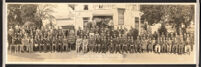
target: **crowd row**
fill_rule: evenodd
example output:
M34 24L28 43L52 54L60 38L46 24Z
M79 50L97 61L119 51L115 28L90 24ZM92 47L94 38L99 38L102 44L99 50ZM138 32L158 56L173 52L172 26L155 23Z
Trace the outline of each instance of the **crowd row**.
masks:
M173 53L182 54L190 52L193 50L193 40L194 42L193 34L164 34L160 34L158 33L154 34L132 35L134 34L129 31L128 33L126 30L120 29L115 30L113 29L102 29L92 30L95 31L102 31L100 32L86 32L91 30L81 30L79 29L78 31L72 30L68 31L60 29L47 29L41 28L43 29L31 28L15 28L17 29L10 28L9 31L8 39L9 43L9 47L8 49L12 52L63 52L67 52L72 50L76 50L78 52L85 52L83 53L89 52L104 53L108 52L115 53L139 53L146 52L167 53ZM121 31L125 31L122 34Z

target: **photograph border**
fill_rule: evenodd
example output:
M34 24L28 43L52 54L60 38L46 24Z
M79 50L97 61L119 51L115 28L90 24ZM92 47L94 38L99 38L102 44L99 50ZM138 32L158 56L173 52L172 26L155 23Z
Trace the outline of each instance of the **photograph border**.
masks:
M199 46L199 37L197 37L197 36L199 36L199 27L200 27L200 24L199 21L200 21L199 18L200 17L200 13L198 13L199 12L199 6L198 6L198 3L195 4L195 12L198 13L198 14L195 14L196 16L195 16L196 18L194 18L195 19L195 22L196 24L195 25L197 27L195 28L195 35L196 35L195 45L196 44L196 52L197 52L196 54L196 66L198 66L199 63L199 59L197 59L197 58L199 58L199 53L198 52L199 52L199 47L201 47ZM5 64L6 64L6 67L8 66L8 67L10 67L10 66L12 67L12 65L16 66L17 63L17 66L24 65L26 66L27 64L18 64L17 62L16 64L9 64L8 65L5 63L5 57L7 59L6 56L5 56L7 53L5 53L5 50L8 50L5 48L5 45L6 44L5 41L7 41L7 37L4 37L7 36L7 32L3 32L3 52L2 53L3 53L3 58L4 58L3 60L3 65L4 65L4 67L5 67ZM7 11L3 10L3 19L2 19L3 20L3 31L6 31L7 30L7 23L6 20L4 20L5 19L5 13ZM28 0L24 2L23 0L14 0L14 2L19 3L22 2L22 3L29 3L29 2L38 2L33 0ZM4 6L3 9L6 9L5 5L6 3L12 3L13 2L13 0L6 0L6 2L5 1L3 1L3 5ZM39 3L44 3L47 2L47 3L52 3L52 1L54 1L54 0L51 0L49 2L45 1L45 2L39 2ZM184 0L185 2L182 2L182 3L185 3L187 0ZM70 3L75 1L67 2L67 3ZM63 0L61 1L59 0L59 2L63 2ZM78 3L82 2L82 1L79 1ZM195 2L190 2L190 3L195 3ZM34 66L35 64L34 65L30 65L30 66ZM149 2L149 4L153 4ZM78 64L79 66L83 66ZM179 0L179 3L181 0ZM41 65L41 64L38 64L38 65ZM135 64L135 65L138 65L138 64ZM134 2L132 1L131 3ZM58 1L56 3L58 3ZM127 1L128 3L129 1ZM194 1L194 0L191 0ZM157 2L160 3L160 2ZM29 1L27 2L27 1ZM77 3L77 1L76 2ZM165 3L165 2L163 1ZM36 65L37 66L37 64ZM69 66L67 65L67 66ZM138 0L137 0L138 1ZM160 0L161 1L161 0ZM189 1L189 0L188 0ZM198 0L199 1L199 0ZM65 2L66 2L66 1ZM97 1L96 1L97 2ZM113 2L113 1L112 1ZM119 1L118 1L119 2ZM155 2L155 1L154 1ZM172 1L171 1L172 2ZM145 2L146 3L146 2ZM198 15L199 14L199 15ZM6 24L5 24L6 23ZM6 51L7 52L7 51ZM43 64L42 64L43 65ZM54 64L53 64L54 65ZM61 64L62 65L62 64ZM90 64L89 64L90 65ZM93 64L92 64L93 65ZM123 64L124 65L124 64ZM60 65L59 65L60 66ZM148 66L149 66L149 65Z

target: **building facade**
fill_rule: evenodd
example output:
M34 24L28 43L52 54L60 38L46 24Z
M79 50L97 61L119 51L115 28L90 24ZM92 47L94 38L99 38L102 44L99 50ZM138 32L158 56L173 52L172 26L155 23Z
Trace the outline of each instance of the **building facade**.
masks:
M78 4L80 5L76 5L73 12L74 12L75 16L74 15L75 23L75 27L77 30L80 26L82 30L83 29L85 25L85 23L90 22L96 22L96 20L94 19L101 18L110 18L111 21L115 29L117 29L119 27L130 29L131 27L131 26L137 29L140 29L140 20L142 13L141 14L139 5L127 4L119 4L121 5L113 4Z
M73 27L77 30L78 28L85 29L83 28L87 25L85 24L91 22L94 23L99 22L99 20L109 19L109 25L115 26L114 27L114 29L121 28L126 28L128 30L132 27L138 29L140 33L141 27L141 15L144 13L140 12L140 6L137 4L102 4L87 4L82 3L78 4L73 4L73 7L69 7L69 3L68 5L62 5L63 11L54 12L56 13L55 22L54 21L56 28L67 28L67 26L75 26ZM66 11L66 14L63 12ZM107 23L105 22L100 22L103 23ZM63 8L64 6L65 8L65 9ZM54 9L57 10L59 9ZM63 17L60 17L61 16Z

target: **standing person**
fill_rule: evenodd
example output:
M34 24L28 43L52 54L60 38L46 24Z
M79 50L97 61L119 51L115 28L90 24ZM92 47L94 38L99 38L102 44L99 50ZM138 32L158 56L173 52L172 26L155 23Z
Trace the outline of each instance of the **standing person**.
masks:
M121 44L120 40L121 42L120 37L117 37L116 42L117 40L116 45L116 54L117 52L121 53Z
M191 49L190 40L189 36L187 36L185 47L185 53L191 54L190 53Z
M22 38L21 43L23 44L19 47L21 48L21 46L24 52L24 46L25 46L27 50L28 41L27 40L27 35L25 34L26 35Z
M47 41L46 48L47 50L46 51L48 52L52 50L51 47L52 42L50 41L52 41L48 35L47 39L46 43Z
M123 53L124 52L123 47L124 42L124 38L120 36L120 41L119 45L120 49L119 47L120 51L120 53Z
M86 53L87 51L88 41L87 36L84 36L83 43L83 52Z
M122 37L124 32L124 29L123 31L122 27L121 25L119 32L121 33L118 35Z
M44 38L40 38L40 52L43 52L44 50L44 45L45 41L44 43Z
M95 29L95 35L94 33L95 37L95 38L99 38L100 36L98 30L99 29ZM97 28L98 28L98 27L97 26Z
M114 29L112 29L114 28L110 29L110 34L109 32L110 36L112 36L114 39Z
M107 42L106 37L104 37L102 38L101 49L102 47L101 52L104 53L105 53L106 49L107 45L106 47Z
M130 44L129 49L130 53L134 53L135 51L135 43L132 36L130 36L129 46Z
M117 27L117 30L114 30L114 35L115 37L119 37L119 31Z
M103 50L103 47L104 37L101 36L100 39L100 45L99 49L100 53L99 51L100 54Z
M77 33L77 36L81 36L81 27L79 27L76 33Z
M90 37L89 40L88 50L90 51L94 51L93 50L95 43L95 38L94 37Z
M127 47L128 49L128 43L129 45L130 38L126 37L128 38L123 38L123 45L122 46L123 50L122 48L123 52L129 53L126 51L128 51Z
M13 26L9 26L8 35L8 51L9 49L12 53L13 41L14 37L13 39L14 36L13 35L14 31L12 27Z
M111 37L110 32L111 30L107 28L106 29L106 33L105 31L106 34L106 38L107 40L111 38L110 35Z
M20 27L19 30L17 34L17 43L19 47L19 52L23 52L24 50L24 45L22 45L22 40L24 36L23 35L22 29ZM24 34L26 34L25 32Z
M63 46L62 41L62 37L60 35L58 38L57 50L58 52L62 52L63 48L62 50L62 44Z
M162 38L161 43L161 47L162 51L161 52L165 53L167 49L165 48L167 48L166 43L166 39L164 34L162 34L162 36L161 40Z
M36 52L34 51L39 51L39 35L37 33L36 36L34 38L34 42L33 51Z
M47 35L44 41L45 42L44 45L45 49L44 52L48 52L50 50L48 49L50 44L48 36Z
M30 47L29 52L33 52L34 40L32 36L29 40L30 45L29 49Z
M83 42L83 40L81 36L78 36L76 42L76 50L79 54L80 51L80 48Z
M180 37L179 41L180 41L178 45L178 50L179 54L183 54L184 52L184 42L183 35L178 36Z
M105 38L106 42L105 41L104 48L105 48L104 53L108 52L109 50L110 43L112 38L109 36Z
M126 42L127 46L126 44L126 49L127 53L130 53L130 48L131 36L129 36L126 34L125 36L127 37Z
M139 46L140 42L139 43L140 39L139 41L140 37L138 35L137 38L134 42L134 50L136 53L139 52L139 48L140 50Z
M154 46L155 46L157 42L155 37L154 36L151 44L152 44L152 52L154 52Z
M116 52L117 48L116 50L117 46L117 41L118 43L117 37L114 36L113 41L113 52L116 53Z
M52 45L51 46L52 52L56 52L57 45L56 47L57 43L57 38L54 36L52 40Z
M193 49L195 40L194 41L195 37L193 33L190 33L189 35L191 48L191 51L195 50Z
M156 53L160 53L161 51L161 45L160 47L161 41L161 37L158 37L157 43L156 43L155 47L155 51Z
M47 52L47 43L48 43L47 38L43 38L43 52ZM44 34L45 35L45 34ZM45 36L46 37L46 36Z
M110 18L108 18L108 23L109 29L112 29L114 24L113 25L113 20Z
M167 46L167 52L170 53L171 53L171 51L172 43L171 38L168 38L166 42Z
M14 35L11 39L12 39L10 44L9 47L9 48L11 52L12 53L16 51L16 44L14 43L15 41Z
M142 45L141 48L142 46L142 52L146 52L147 50L147 45L148 39L147 41L146 36L145 36L141 38L144 38L140 40L142 41Z
M65 53L68 49L68 42L66 36L64 36L64 38L62 40L62 45L63 43L62 48L64 51ZM76 43L76 45L77 45L77 44Z
M18 41L18 37L17 33L15 33L14 38L14 44L15 48L14 52L17 53L19 49L18 48L19 44L18 43L19 39Z
M114 53L114 52L115 48L114 50L115 46L114 41L112 40L114 40L112 36L110 38L110 42L109 46L108 50L109 48L110 53Z
M9 40L8 44L9 43L8 47L10 48L7 48L11 50L10 51L15 53L17 48L17 46L15 42L16 40L16 34L15 36L16 33L14 29L11 27L13 26L11 26L8 32L8 42Z
M172 43L173 41L172 48L172 53L177 53L177 48L178 46L177 39L178 38L174 37Z
M151 38L148 38L147 45L148 43L147 47L147 51L150 52L154 51L153 50L153 46L152 42L153 42Z
M26 48L26 52L30 52L31 46L32 45L30 41L31 37L27 37L26 39L25 37L26 45L25 43Z
M96 41L96 49L99 54L101 51L101 40L102 42L101 37L99 37Z
M38 36L39 36L38 42L39 48L39 52L42 52L43 46L41 45L43 45L42 41L43 43L43 38L42 31L40 31Z
M95 35L94 38L95 38L94 43L93 52L97 52L97 40L99 39L99 35L97 31L96 31L94 35Z

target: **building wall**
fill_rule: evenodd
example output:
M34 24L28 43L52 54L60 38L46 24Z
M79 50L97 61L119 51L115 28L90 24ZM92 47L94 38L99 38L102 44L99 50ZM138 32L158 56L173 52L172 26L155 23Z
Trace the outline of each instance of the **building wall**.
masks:
M139 17L140 19L140 14L141 12L139 10L139 6L135 5L134 6L136 7L131 7L134 5L123 5L125 4L119 5L103 5L103 8L99 8L99 5L94 5L92 4L88 5L88 10L84 10L84 5L86 4L80 4L75 7L75 11L74 11L76 15L75 18L75 26L77 30L79 26L80 27L83 29L83 17L89 17L91 22L92 20L93 15L97 14L99 15L103 14L101 15L109 15L113 16L113 21L115 29L118 27L120 27L120 25L118 25L118 20L119 22L118 15L118 10L116 9L121 8L125 9L124 16L124 25L121 27L129 29L131 28L131 26L135 28L135 17Z

